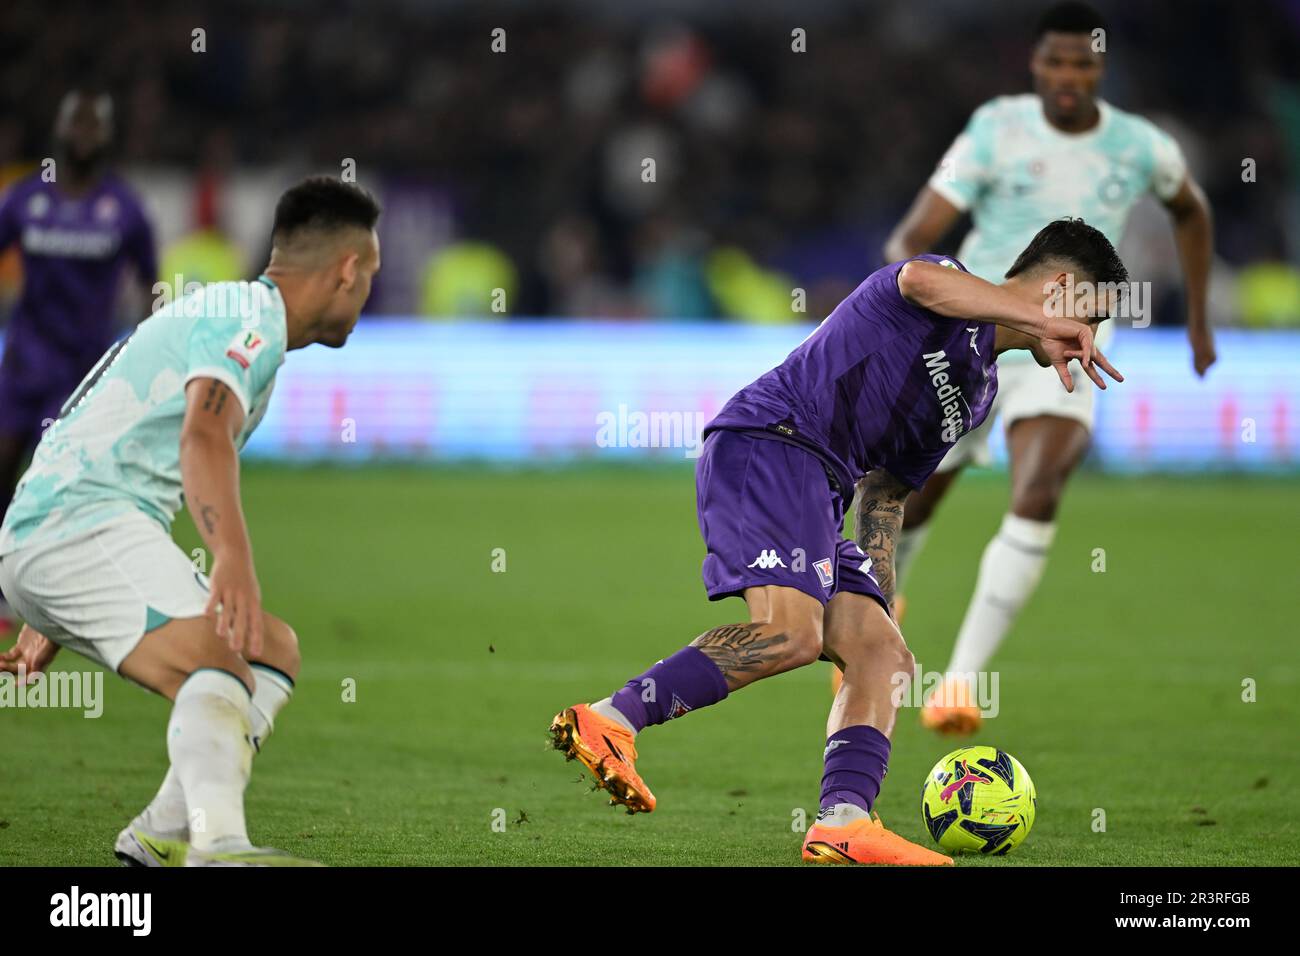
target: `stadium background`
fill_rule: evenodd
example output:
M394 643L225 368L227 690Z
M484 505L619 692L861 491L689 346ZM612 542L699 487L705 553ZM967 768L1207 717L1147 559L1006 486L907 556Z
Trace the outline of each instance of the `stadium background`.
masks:
M624 455L633 450L597 444L595 415L620 408L711 415L730 393L780 357L878 262L883 239L971 109L991 96L1026 89L1026 38L1037 3L1000 4L994 13L963 3L882 4L806 3L794 20L776 4L565 4L171 4L165 17L143 4L17 4L0 41L6 57L0 163L12 179L45 155L54 107L68 84L83 77L117 94L119 162L146 198L164 254L160 279L172 285L254 275L266 258L268 213L283 186L304 171L351 169L382 198L384 263L364 326L347 355L307 355L285 368L277 404L249 451L261 456L507 460ZM1293 187L1300 158L1300 95L1294 54L1300 7L1261 1L1237 17L1231 4L1144 3L1113 8L1106 96L1150 116L1176 136L1215 207L1217 255L1210 317L1219 328L1294 330L1300 323L1300 202ZM1287 336L1224 337L1221 364L1206 383L1195 382L1173 326L1182 321L1177 262L1163 212L1150 200L1137 209L1122 251L1133 275L1154 284L1153 329L1129 329L1114 350L1134 382L1102 402L1095 462L1113 468L1295 467L1300 453L1300 405L1286 358L1298 350ZM642 182L641 158L656 159L656 182ZM793 29L806 30L807 53L791 52ZM11 299L17 279L11 252L3 289ZM567 327L572 317L603 320L611 327ZM491 52L492 30L503 29L504 52ZM1242 441L1242 419L1255 422L1254 442ZM151 303L124 302L124 321ZM1253 181L1243 182L1243 161L1254 161ZM341 440L343 418L357 426Z
M670 811L632 822L603 813L541 747L554 708L608 689L737 609L702 602L689 436L733 390L773 364L879 262L883 239L973 108L991 96L1028 90L1026 60L1039 2L846 2L504 3L39 3L16 0L0 24L0 170L8 182L45 157L57 101L75 83L101 84L117 98L116 163L146 199L162 251L165 282L254 276L265 259L274 197L302 173L348 169L381 199L384 267L366 315L346 350L291 354L244 474L246 505L268 607L296 625L306 649L302 688L249 790L255 835L336 862L791 862L790 810L814 799L825 696L821 669L788 675L647 741L645 766ZM1182 329L1178 269L1164 213L1148 201L1135 211L1122 251L1133 275L1156 289L1153 327L1120 330L1111 356L1130 380L1103 396L1090 468L1071 487L1049 576L1001 656L1005 713L990 729L1035 775L1044 809L1020 860L1029 863L1247 863L1293 861L1300 839L1294 808L1265 812L1267 797L1300 784L1288 751L1297 715L1291 642L1300 442L1300 194L1300 3L1098 3L1112 21L1104 97L1149 116L1178 139L1215 209L1216 257L1210 308L1221 359L1204 382L1194 378ZM104 862L110 838L163 772L158 703L112 682L96 749L78 716L14 712L0 807L0 862ZM1006 505L998 471L964 477L915 572L908 638L923 665L940 666L970 590L979 553ZM902 833L919 839L913 783L945 749L904 714L881 811ZM666 416L673 447L644 447L628 424L637 413ZM0 317L21 281L13 251L0 264ZM363 690L354 708L336 703L339 680L353 677ZM123 291L123 328L151 305ZM1245 677L1269 688L1252 707L1238 702ZM762 748L737 748L741 727L762 727ZM1088 826L1099 806L1111 812L1113 839ZM1097 547L1111 555L1107 574L1090 573ZM641 182L642 158L655 157L657 182ZM185 520L176 533L187 550L200 542ZM509 810L505 834L489 828L497 807ZM793 29L806 30L807 53L791 51ZM806 312L791 311L793 289L806 292Z

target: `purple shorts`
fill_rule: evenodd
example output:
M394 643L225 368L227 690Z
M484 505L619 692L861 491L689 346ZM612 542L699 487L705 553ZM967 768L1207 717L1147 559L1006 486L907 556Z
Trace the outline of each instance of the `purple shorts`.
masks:
M698 523L708 551L701 572L710 600L742 595L747 587L774 585L796 588L825 604L840 591L866 595L878 601L888 614L889 606L870 570L870 559L842 533L845 505L839 493L832 488L824 463L808 450L774 438L721 429L709 434L696 467Z

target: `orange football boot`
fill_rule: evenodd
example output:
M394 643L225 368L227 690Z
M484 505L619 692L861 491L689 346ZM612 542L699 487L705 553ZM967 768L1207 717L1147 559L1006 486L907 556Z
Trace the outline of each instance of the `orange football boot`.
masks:
M906 607L906 599L900 594L894 598L894 623L900 627ZM832 697L837 695L843 679L843 673L836 665L832 664L831 677L831 687Z
M982 725L982 714L972 701L970 686L966 680L959 678L944 681L933 693L922 709L920 715L922 726L944 735L970 735L976 733Z
M804 842L802 856L805 861L828 864L878 864L908 866L951 866L954 862L951 858L911 842L886 829L878 816L873 814L842 826L830 826L817 822L809 829Z
M567 760L577 759L595 776L596 786L609 792L611 805L623 805L629 814L654 811L656 799L637 772L634 765L637 754L633 734L617 721L603 717L586 704L579 704L562 711L554 717L550 727L554 747L565 754Z

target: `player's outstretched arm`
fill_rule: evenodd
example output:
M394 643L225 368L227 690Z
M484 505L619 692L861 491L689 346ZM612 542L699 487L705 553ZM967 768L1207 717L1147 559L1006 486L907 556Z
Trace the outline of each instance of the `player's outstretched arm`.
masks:
M897 277L899 293L910 303L942 316L962 321L978 321L998 324L1040 338L1053 319L1043 308L1041 302L1037 303L967 272L924 260L912 260L904 264Z
M1049 315L1042 304L963 271L923 260L913 260L904 264L897 277L899 292L909 302L936 314L962 321L994 323L1040 342L1047 363L1056 369L1068 392L1074 389L1067 363L1077 358L1091 379L1099 388L1106 389L1105 381L1094 366L1094 362L1118 382L1124 379L1094 346L1092 330L1086 323Z
M1194 369L1202 377L1217 359L1213 334L1208 322L1207 311L1208 286L1213 252L1213 236L1212 215L1208 201L1199 185L1190 176L1185 178L1179 191L1165 204L1172 218L1177 249L1184 276L1188 335L1192 349Z
M260 591L253 564L252 552L239 495L239 467L236 440L245 419L242 407L229 386L217 379L202 377L191 380L186 386L186 412L180 440L180 466L187 505L202 538L213 556L213 569L210 579L211 593L206 613L217 618L217 633L228 641L236 653L246 648L254 656L262 651L262 615Z
M892 608L894 600L895 584L894 556L896 543L901 532L905 499L911 490L889 472L879 468L858 481L854 508L855 526L855 543L871 558L871 569L884 596Z

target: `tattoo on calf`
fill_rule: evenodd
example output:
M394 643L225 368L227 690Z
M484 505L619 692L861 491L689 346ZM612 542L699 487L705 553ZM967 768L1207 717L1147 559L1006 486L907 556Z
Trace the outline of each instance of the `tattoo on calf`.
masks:
M751 624L734 624L715 628L701 635L692 642L692 646L698 647L722 672L731 690L740 685L740 676L763 670L773 661L780 658L788 639L785 633L765 633L764 628L770 629L771 625Z

